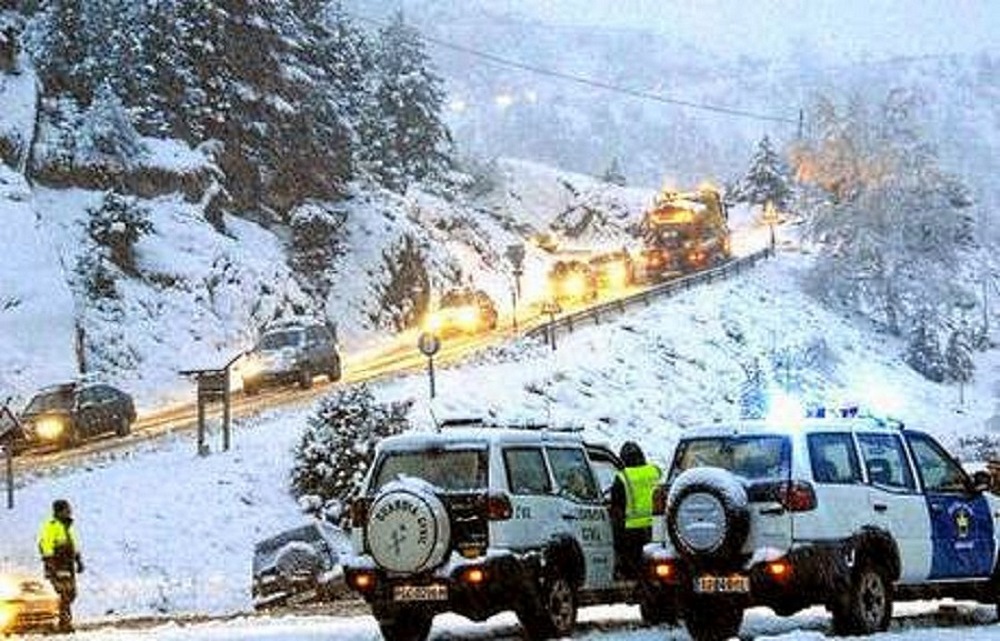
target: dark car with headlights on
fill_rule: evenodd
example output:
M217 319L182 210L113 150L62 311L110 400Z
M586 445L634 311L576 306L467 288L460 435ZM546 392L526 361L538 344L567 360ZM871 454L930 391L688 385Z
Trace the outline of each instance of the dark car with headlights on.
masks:
M256 394L262 387L285 383L296 383L305 390L312 386L314 375L325 374L331 383L341 378L341 361L337 346L335 333L324 323L307 320L292 319L273 325L263 333L257 345L247 355L241 367L243 391L249 395Z
M258 542L255 546L252 568L253 576L251 592L255 609L262 610L275 607L314 603L333 600L347 590L340 564L340 556L351 547L349 539L342 529L321 520L316 520L288 530Z
M132 424L137 418L133 398L124 391L103 383L66 383L42 389L31 399L20 415L23 432L23 443L25 447L52 445L59 447L71 447L81 441L106 434L125 436L130 433Z

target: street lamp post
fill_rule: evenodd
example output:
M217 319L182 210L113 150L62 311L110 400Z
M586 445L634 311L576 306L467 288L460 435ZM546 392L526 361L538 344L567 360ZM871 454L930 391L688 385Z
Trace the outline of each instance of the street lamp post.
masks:
M513 330L516 334L518 330L517 313L517 304L521 297L521 292L520 279L523 274L523 261L525 254L525 249L523 244L514 244L508 246L506 250L505 255L512 267L512 272L514 279L514 289L512 292L512 320Z

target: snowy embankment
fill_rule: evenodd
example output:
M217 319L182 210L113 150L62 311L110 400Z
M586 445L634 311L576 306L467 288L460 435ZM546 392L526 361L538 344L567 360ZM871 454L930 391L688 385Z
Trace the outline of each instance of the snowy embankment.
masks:
M694 290L607 322L559 336L557 350L527 340L496 348L463 365L438 371L436 400L428 404L426 376L415 374L375 386L376 395L383 399L415 398L411 418L417 429L431 429L432 417L491 414L499 420L539 419L584 426L588 437L618 446L625 438L639 439L652 459L665 464L679 432L689 425L738 416L744 362L754 357L767 364L773 355L811 354L795 372L774 371L826 401L865 402L878 389L894 392L897 413L953 445L960 436L984 433L997 401L991 388L997 372L997 352L978 354L978 376L960 409L955 388L927 383L899 361L901 346L851 319L832 314L798 290L797 277L809 258L788 252L742 276ZM254 542L298 522L301 517L287 490L292 450L309 410L284 410L236 422L233 449L198 458L191 434L171 436L133 451L99 456L79 465L18 477L15 509L0 511L0 568L38 569L34 535L53 498L63 496L74 502L89 571L83 576L77 609L82 619L188 613L226 614L250 611L250 562Z

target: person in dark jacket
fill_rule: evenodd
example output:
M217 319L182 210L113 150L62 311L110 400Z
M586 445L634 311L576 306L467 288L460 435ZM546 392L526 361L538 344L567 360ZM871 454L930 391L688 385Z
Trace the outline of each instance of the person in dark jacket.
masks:
M617 561L616 567L620 575L633 578L639 578L643 547L651 539L652 521L652 499L653 493L661 478L661 470L656 465L648 463L639 445L633 441L626 441L619 451L624 467L616 476L611 493L611 512Z
M44 566L45 577L49 580L60 597L59 632L73 632L71 606L77 595L76 575L84 570L79 544L75 532L72 528L73 522L71 505L64 499L56 499L52 505L52 516L41 525L38 536L38 547Z

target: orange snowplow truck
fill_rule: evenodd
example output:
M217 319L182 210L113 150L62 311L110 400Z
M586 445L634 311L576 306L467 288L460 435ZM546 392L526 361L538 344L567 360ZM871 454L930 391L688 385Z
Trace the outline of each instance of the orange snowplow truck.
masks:
M713 187L703 187L694 192L679 192L666 190L658 194L652 207L646 211L640 228L644 245L641 264L647 281L662 280L719 264L731 257L727 210L719 192Z

